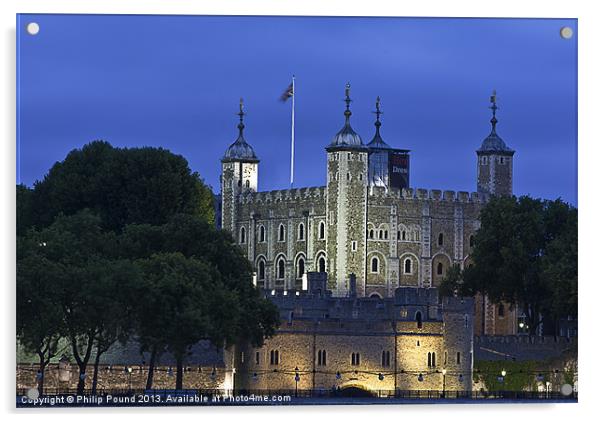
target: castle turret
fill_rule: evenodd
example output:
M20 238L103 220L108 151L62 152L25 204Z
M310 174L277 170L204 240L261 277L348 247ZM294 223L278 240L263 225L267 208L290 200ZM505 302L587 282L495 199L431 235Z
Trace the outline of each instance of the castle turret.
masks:
M365 263L366 241L367 176L368 170L368 149L363 143L361 138L352 128L350 124L350 85L348 82L345 92L346 96L345 123L343 127L335 136L326 149L328 156L327 171L328 175L327 186L327 247L329 282L329 288L334 291L336 295L342 296L347 294L347 276L352 273L357 275L357 292L359 296L364 296L366 273Z
M243 100L241 97L239 107L239 122L238 126L239 132L238 138L227 149L222 159L221 191L222 203L222 227L229 230L234 234L235 232L237 199L238 195L246 191L256 192L258 180L258 165L259 161L252 147L248 144L244 138L243 133L245 126L243 122L244 112Z
M509 148L497 133L496 128L498 121L496 117L497 106L496 101L496 92L494 91L490 98L492 114L491 123L491 132L484 140L480 148L476 151L477 155L477 188L478 192L493 195L512 195L513 156L515 151Z

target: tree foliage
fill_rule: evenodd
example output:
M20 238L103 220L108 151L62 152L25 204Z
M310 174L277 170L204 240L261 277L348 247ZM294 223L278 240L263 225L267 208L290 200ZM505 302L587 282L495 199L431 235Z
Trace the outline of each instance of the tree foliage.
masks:
M185 158L161 148L116 148L103 141L94 141L79 149L72 150L63 161L55 163L43 180L35 183L30 204L36 206L27 209L25 190L20 189L24 200L20 201L24 222L30 214L31 223L41 227L49 226L59 214L71 215L83 209L89 209L101 217L103 227L110 230L119 230L126 224L135 223L164 224L172 214L183 213L197 216L214 223L213 193L201 180L198 173L191 171Z
M577 209L559 200L549 201L524 196L519 198L513 197L494 197L481 212L481 226L476 235L469 265L462 271L449 271L440 288L442 295L458 294L463 295L473 295L478 292L485 294L494 302L507 302L519 305L526 316L530 331L534 333L544 314L556 318L577 315Z

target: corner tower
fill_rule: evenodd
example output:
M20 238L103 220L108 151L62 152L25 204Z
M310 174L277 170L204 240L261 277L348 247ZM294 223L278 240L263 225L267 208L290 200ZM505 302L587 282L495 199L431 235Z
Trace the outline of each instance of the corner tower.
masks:
M513 158L515 151L509 148L499 136L496 130L496 126L498 121L496 117L497 106L496 101L496 92L494 91L490 98L492 114L491 123L491 132L484 140L480 148L476 151L477 155L477 189L479 193L484 193L492 195L512 195L513 191L512 187L513 163Z
M366 275L365 261L366 249L366 214L367 208L368 150L361 138L352 128L350 124L351 113L350 108L350 84L347 83L345 93L346 108L344 113L345 121L343 128L337 133L326 149L327 153L327 200L326 207L328 227L327 233L328 279L328 286L337 296L345 296L348 291L347 281L350 274L355 274L357 278L357 292L359 296L364 296Z
M243 99L241 97L239 105L239 122L238 126L239 132L238 138L227 149L222 159L221 189L222 205L222 228L229 230L232 234L236 232L235 227L237 211L237 199L240 194L246 191L256 192L258 180L258 167L259 161L252 147L248 144L244 138L243 133L245 127L243 120L245 114L244 111Z

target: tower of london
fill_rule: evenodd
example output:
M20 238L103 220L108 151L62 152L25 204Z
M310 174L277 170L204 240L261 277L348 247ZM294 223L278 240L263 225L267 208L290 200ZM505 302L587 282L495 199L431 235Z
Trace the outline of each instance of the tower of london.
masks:
M475 233L479 226L479 212L490 195L512 195L513 152L497 134L496 102L495 93L491 98L491 131L476 151L477 185L476 192L413 188L410 182L410 150L391 147L381 136L380 102L377 98L375 128L373 138L367 144L351 126L350 87L346 86L343 128L325 146L327 157L326 186L297 188L262 192L258 190L259 159L244 135L243 110L241 102L238 138L227 149L222 160L221 193L221 226L230 231L256 270L255 281L260 288L279 291L304 289L308 271L328 273L328 288L334 296L343 297L348 295L350 274L355 275L357 282L357 297L393 297L396 288L402 286L427 288L438 286L452 265L468 266Z

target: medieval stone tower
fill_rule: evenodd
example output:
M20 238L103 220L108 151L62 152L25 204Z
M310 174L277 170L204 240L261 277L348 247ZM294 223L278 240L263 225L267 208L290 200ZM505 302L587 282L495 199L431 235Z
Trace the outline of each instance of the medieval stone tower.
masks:
M245 140L243 135L244 125L243 120L244 114L242 97L239 106L239 125L238 123L239 134L234 143L229 146L222 159L222 172L221 181L222 203L222 226L235 233L235 224L238 218L236 202L238 197L241 193L257 191L258 175L258 165L259 161L253 149Z
M327 147L327 174L326 209L328 226L327 233L327 254L329 258L329 271L328 288L340 294L347 291L346 281L350 273L358 275L361 280L365 280L365 263L366 239L365 232L367 209L368 149L363 143L361 138L352 128L350 124L350 106L351 100L349 95L350 85L347 83L345 92L346 96L345 124ZM364 288L363 284L357 288L363 292Z
M497 120L496 115L497 108L496 101L496 94L495 90L490 98L491 103L492 117L490 121L492 126L490 134L484 140L481 146L477 151L477 188L479 193L495 195L512 195L512 171L514 150L510 149L499 136L496 131Z

